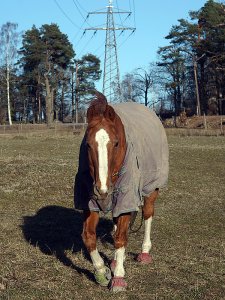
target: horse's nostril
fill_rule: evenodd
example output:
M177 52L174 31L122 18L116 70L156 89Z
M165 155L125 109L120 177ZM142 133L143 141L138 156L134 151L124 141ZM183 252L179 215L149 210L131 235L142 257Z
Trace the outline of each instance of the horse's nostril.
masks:
M96 187L96 191L99 193L100 193L100 189L97 185Z
M99 195L100 193L99 189L95 184L94 187L94 193L95 195Z
M101 197L106 198L108 194L107 190L103 189L99 189L99 193Z

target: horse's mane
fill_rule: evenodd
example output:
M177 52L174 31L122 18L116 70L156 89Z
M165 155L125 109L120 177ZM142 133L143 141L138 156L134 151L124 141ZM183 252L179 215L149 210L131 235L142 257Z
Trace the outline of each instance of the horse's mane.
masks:
M97 91L95 93L95 98L91 101L90 106L90 108L94 109L94 111L100 115L103 115L104 111L105 112L107 104L108 104L107 101L106 97L101 93Z

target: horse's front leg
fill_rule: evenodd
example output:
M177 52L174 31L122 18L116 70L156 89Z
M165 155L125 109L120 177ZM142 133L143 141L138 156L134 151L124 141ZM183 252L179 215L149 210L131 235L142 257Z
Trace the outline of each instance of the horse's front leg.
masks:
M130 214L124 214L115 219L116 227L114 238L115 252L114 259L111 265L112 273L113 271L114 276L111 283L111 290L114 292L122 291L126 290L126 288L127 284L124 279L125 273L124 267L125 253L125 247L127 246L128 236L128 231L130 219Z
M84 214L84 218L83 231L82 235L83 241L90 255L93 264L95 269L95 273L94 273L96 281L102 286L108 286L109 282L111 278L111 271L105 266L104 262L97 249L96 228L98 224L99 220L99 213L94 211L90 212L91 211L85 211Z
M151 255L149 253L151 249L152 245L151 240L151 229L152 219L154 215L154 203L158 195L158 189L157 189L148 197L144 197L144 201L143 212L145 227L144 235L144 239L142 245L142 252L138 255L137 260L142 263L145 264L151 263L152 259Z

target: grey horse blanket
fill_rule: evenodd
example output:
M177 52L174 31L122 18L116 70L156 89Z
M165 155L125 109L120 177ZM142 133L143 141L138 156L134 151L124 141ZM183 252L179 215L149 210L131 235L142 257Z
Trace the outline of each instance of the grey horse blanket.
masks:
M127 145L127 150L122 168L121 169L112 194L108 196L106 208L101 205L101 201L99 201L93 197L93 181L90 175L88 163L86 143L85 135L80 148L79 166L75 181L75 188L74 192L75 208L80 210L103 211L105 212L112 211L113 217L117 217L121 214L127 212L138 211L139 207L143 204L143 196L148 196L157 188L162 188L166 186L168 178L168 148L167 139L164 128L155 113L141 104L133 103L120 103L112 106L121 119L125 129Z

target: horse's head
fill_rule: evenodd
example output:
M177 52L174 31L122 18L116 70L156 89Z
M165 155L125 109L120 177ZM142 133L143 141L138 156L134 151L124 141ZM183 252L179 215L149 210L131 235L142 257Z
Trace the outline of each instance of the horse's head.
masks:
M119 117L111 106L107 102L105 96L100 93L96 93L97 97L91 104L87 112L88 128L87 127L86 138L90 171L94 184L94 195L100 200L106 199L108 195L112 193L113 186L117 178L117 176L123 162L126 150L126 143L124 129L123 125Z

